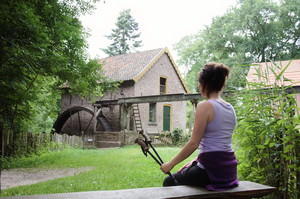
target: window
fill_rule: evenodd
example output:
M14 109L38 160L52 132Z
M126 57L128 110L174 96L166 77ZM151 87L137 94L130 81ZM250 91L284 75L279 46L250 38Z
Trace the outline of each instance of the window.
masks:
M167 92L167 79L163 77L160 77L160 94L166 94Z
M156 103L150 103L149 106L149 122L156 122Z

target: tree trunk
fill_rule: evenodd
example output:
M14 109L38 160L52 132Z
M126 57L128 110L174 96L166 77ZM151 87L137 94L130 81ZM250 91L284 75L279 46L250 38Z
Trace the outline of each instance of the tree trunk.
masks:
M5 143L4 138L4 126L3 122L0 122L0 130L1 144L1 157L4 157L4 152L5 146L4 148Z
M266 61L265 54L265 49L262 49L261 54L261 62L265 62Z

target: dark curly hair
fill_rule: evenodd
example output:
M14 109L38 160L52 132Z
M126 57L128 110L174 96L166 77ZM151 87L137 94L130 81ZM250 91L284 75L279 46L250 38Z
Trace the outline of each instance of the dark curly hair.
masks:
M204 66L202 70L199 74L199 76L198 80L202 87L202 92L205 92L207 96L208 98L211 92L218 92L222 90L225 84L226 78L228 77L229 73L229 68L225 65L222 63L209 63L205 65Z

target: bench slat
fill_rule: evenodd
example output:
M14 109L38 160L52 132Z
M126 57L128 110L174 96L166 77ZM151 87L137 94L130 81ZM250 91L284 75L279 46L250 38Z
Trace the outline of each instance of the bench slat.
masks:
M41 195L19 196L9 197L6 199L72 199L132 199L153 199L164 198L181 199L212 198L250 198L263 196L273 192L277 189L276 188L252 182L244 181L240 181L238 187L226 191L218 192L212 191L208 191L203 188L187 186L160 187L143 188L131 189L120 190L102 191L80 192L69 193L53 194Z

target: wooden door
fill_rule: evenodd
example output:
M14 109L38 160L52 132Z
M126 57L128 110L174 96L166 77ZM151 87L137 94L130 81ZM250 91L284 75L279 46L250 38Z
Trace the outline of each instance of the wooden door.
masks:
M170 131L171 127L171 106L169 105L164 105L163 108L163 131Z

